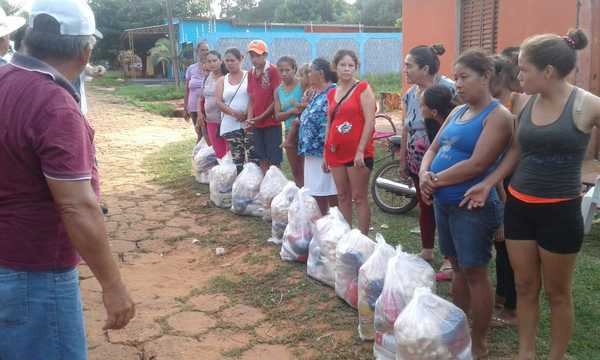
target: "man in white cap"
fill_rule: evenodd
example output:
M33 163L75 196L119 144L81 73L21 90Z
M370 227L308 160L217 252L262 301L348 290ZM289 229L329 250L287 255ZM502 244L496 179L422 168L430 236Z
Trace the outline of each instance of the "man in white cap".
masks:
M134 317L135 309L110 250L99 204L99 184L95 158L94 132L78 108L78 95L70 83L81 74L89 60L95 41L95 18L89 6L83 0L33 0L30 21L24 41L26 54L16 53L8 65L0 67L0 224L0 360L56 360L60 359L81 360L88 358L77 270L81 255L99 282L107 317L104 329L121 329Z
M20 17L12 16L7 16L4 10L0 6L0 66L6 64L6 61L2 58L8 53L10 46L10 34L17 30L25 24L25 19Z

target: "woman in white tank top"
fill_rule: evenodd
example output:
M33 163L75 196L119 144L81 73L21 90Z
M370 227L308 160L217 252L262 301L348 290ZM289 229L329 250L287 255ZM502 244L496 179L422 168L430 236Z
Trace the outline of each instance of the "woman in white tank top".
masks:
M216 92L217 104L223 115L220 127L220 135L227 140L232 156L233 160L237 167L238 173L243 169L243 164L247 161L249 153L251 149L249 138L244 130L246 126L247 110L249 102L249 97L247 89L247 71L241 69L241 65L243 56L238 49L228 49L225 53L224 60L229 74L219 79L216 88Z

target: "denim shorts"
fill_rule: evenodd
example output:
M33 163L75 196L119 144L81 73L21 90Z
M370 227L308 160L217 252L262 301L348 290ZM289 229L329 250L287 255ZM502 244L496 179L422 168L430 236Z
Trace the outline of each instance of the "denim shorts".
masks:
M282 131L281 124L277 126L274 126L262 128L255 128L252 130L255 155L258 160L265 160L269 161L271 165L279 166L283 159L283 154L281 146L282 142Z
M59 271L39 272L16 271L0 266L0 360L53 360L57 359L80 360L87 359L86 340L79 286L78 271L74 268Z
M456 258L460 268L467 268L487 266L491 258L493 238L502 221L503 213L503 207L499 199L488 199L484 207L479 209L469 210L465 207L461 208L456 204L444 204L434 201L435 219L439 237L440 250L444 256Z

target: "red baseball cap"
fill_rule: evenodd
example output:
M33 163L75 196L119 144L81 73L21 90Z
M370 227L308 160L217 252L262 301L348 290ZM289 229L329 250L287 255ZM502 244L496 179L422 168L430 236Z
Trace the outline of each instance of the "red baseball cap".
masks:
M261 55L265 53L268 53L268 49L267 45L264 41L260 40L253 40L249 43L248 48L248 52L253 52L259 55Z

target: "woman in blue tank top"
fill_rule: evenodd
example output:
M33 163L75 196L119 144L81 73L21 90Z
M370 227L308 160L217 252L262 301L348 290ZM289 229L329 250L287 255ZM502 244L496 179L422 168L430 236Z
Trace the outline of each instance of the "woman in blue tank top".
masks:
M509 187L505 216L505 232L508 251L515 274L517 293L517 316L519 332L519 360L536 359L536 339L539 316L539 295L543 286L550 306L551 320L551 344L548 359L563 360L574 329L573 303L571 289L577 255L583 242L583 221L581 211L581 168L593 126L600 127L600 98L570 84L568 78L575 68L577 61L577 51L585 48L588 42L587 36L580 30L574 30L564 37L552 34L536 35L524 41L519 58L519 79L524 92L529 95L515 107L519 122L516 135L509 150L500 165L484 181L467 191L464 202L471 207L479 207L486 203L492 185L514 172Z
M452 289L454 303L467 313L471 312L473 320L472 351L475 359L483 358L488 353L486 339L492 315L493 304L492 287L487 271L487 266L490 259L493 237L501 221L502 207L495 192L484 208L473 211L459 207L467 190L480 181L490 172L510 141L512 134L512 117L509 111L491 97L489 85L493 70L492 60L481 51L471 50L462 54L454 64L457 93L466 104L455 109L449 116L423 158L419 177L421 182L422 200L429 203L433 202L441 252L450 259L454 270Z

